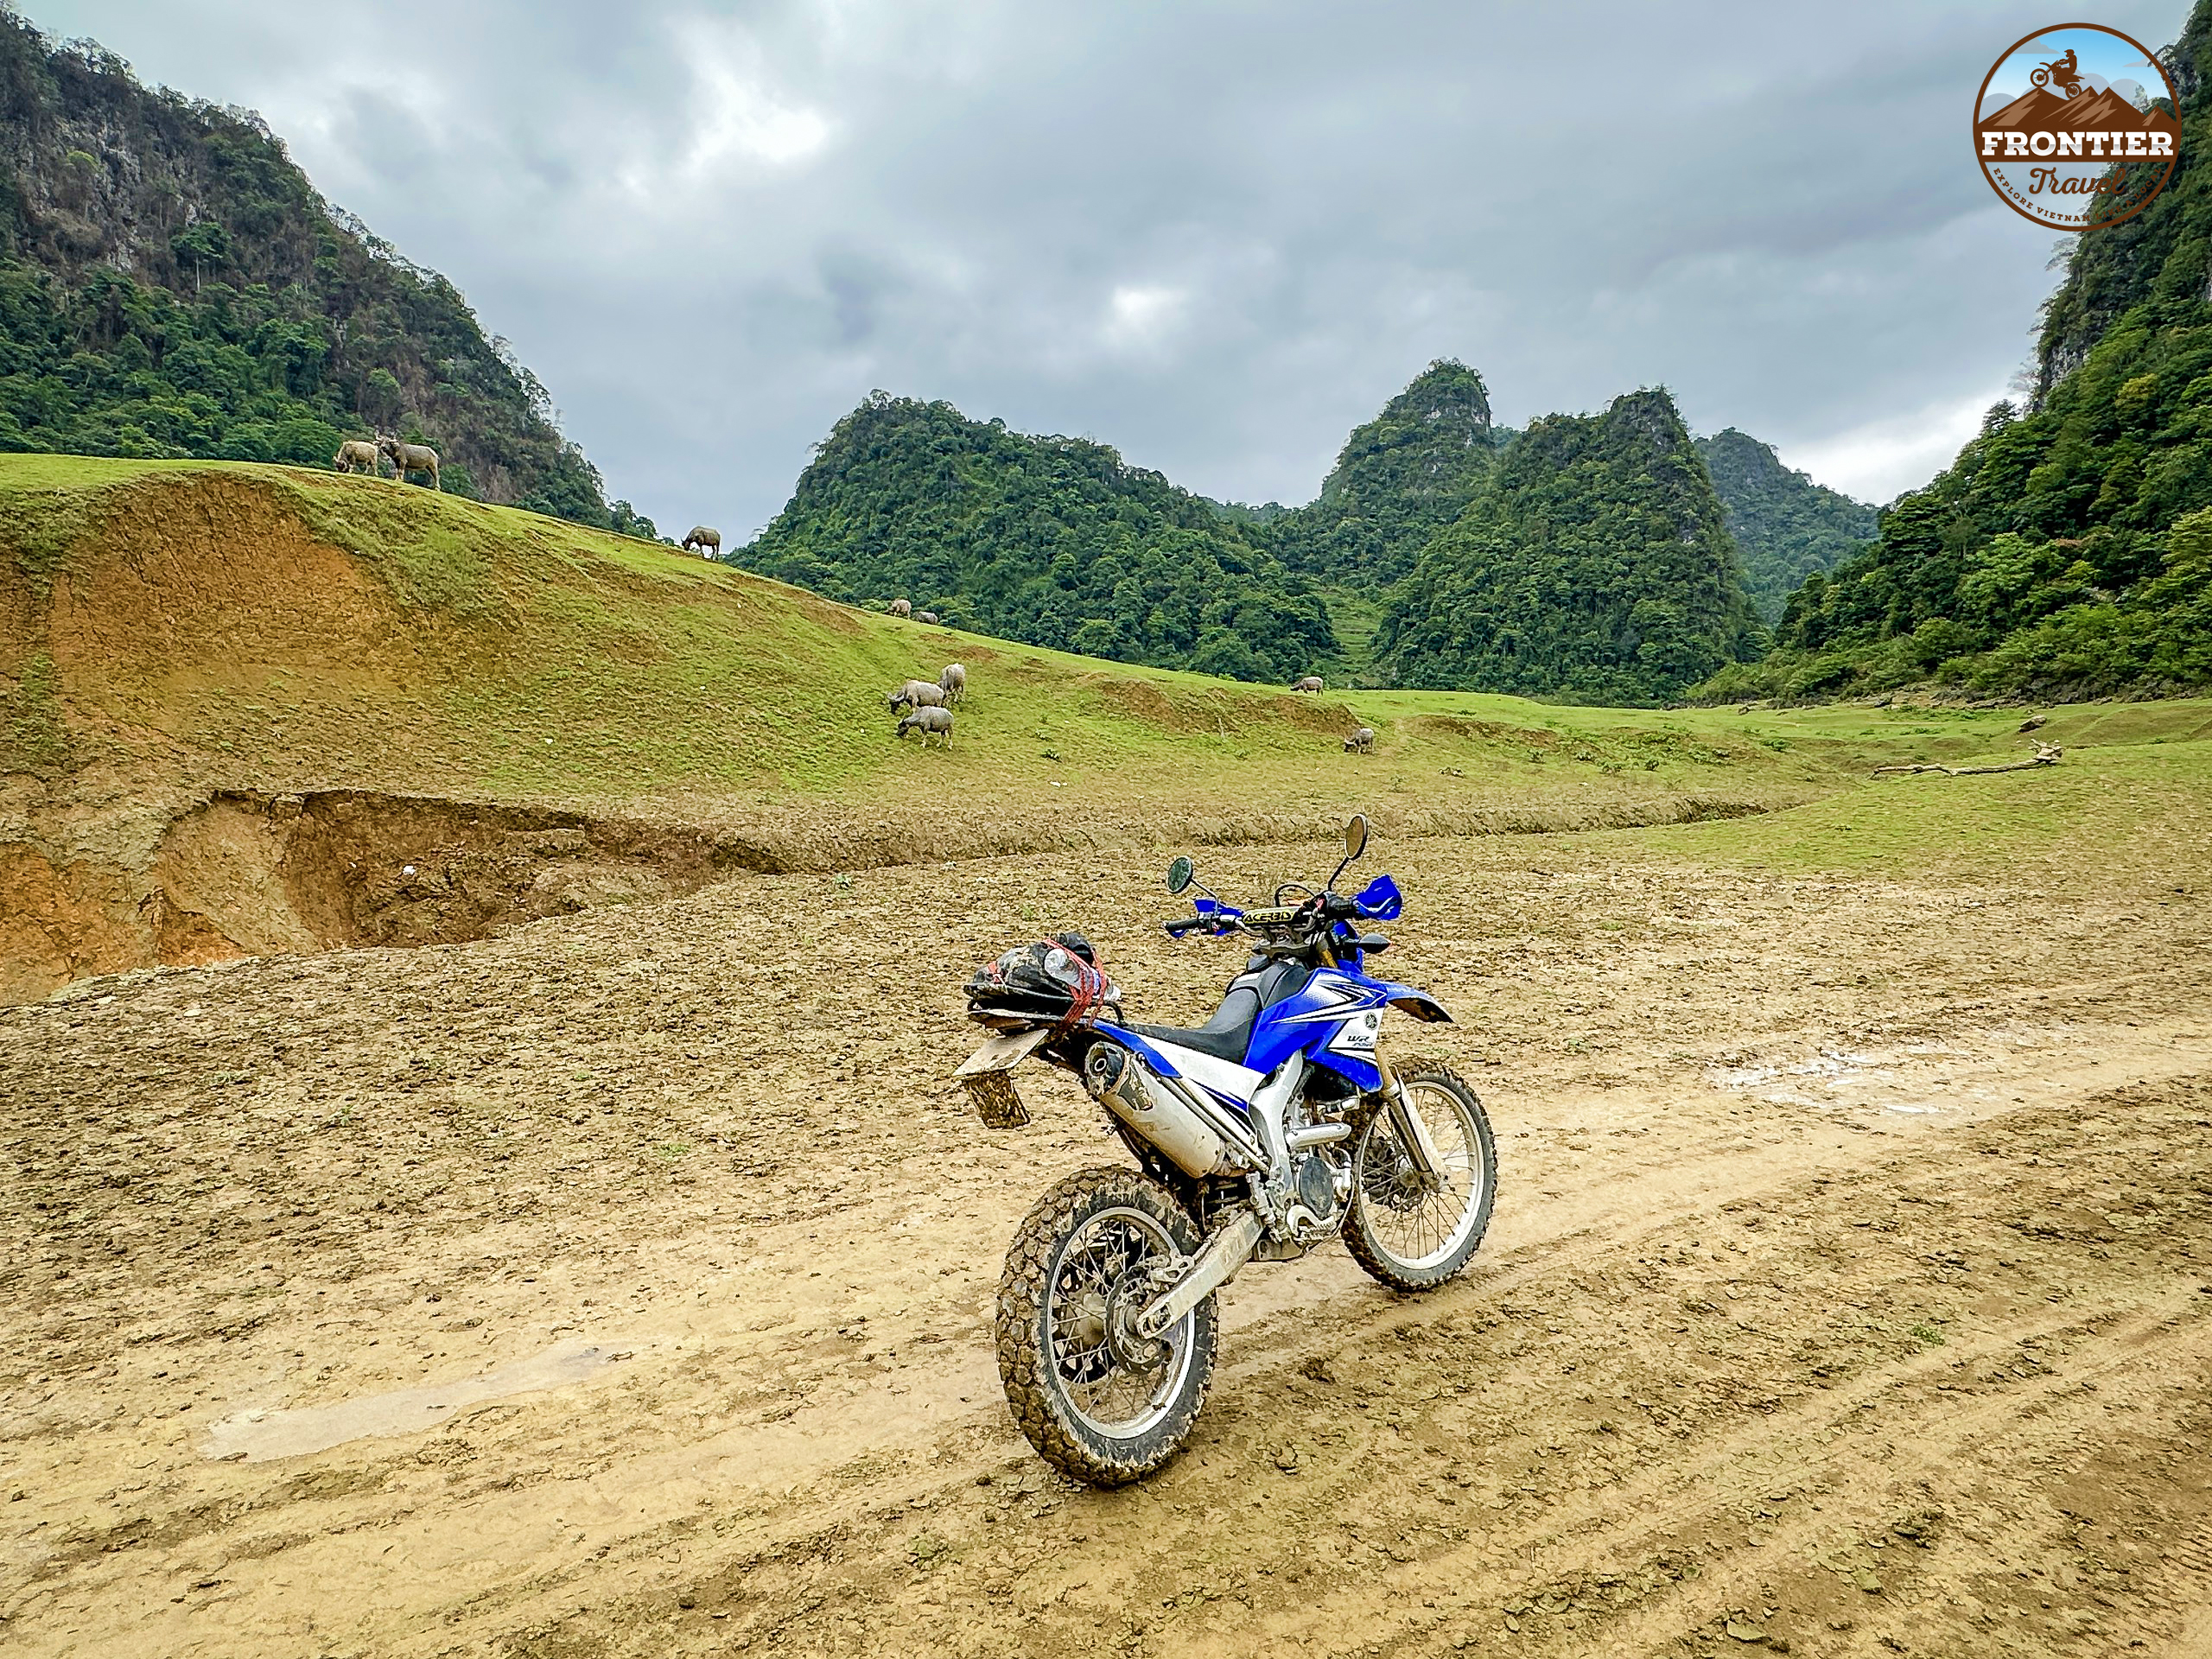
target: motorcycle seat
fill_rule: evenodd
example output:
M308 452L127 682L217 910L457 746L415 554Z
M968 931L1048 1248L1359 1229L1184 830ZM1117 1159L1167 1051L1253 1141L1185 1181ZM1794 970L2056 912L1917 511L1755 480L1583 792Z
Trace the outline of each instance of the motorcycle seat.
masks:
M1297 992L1310 976L1310 970L1292 963L1277 963L1242 974L1232 981L1224 1001L1203 1027L1187 1028L1133 1025L1128 1028L1141 1035L1194 1050L1237 1065L1243 1062L1249 1045L1252 1027L1262 1010Z
M1198 1028L1178 1028L1132 1024L1128 1029L1147 1037L1202 1052L1233 1063L1242 1063L1249 1046L1251 1028L1261 1009L1259 993L1251 986L1236 985L1205 1026Z

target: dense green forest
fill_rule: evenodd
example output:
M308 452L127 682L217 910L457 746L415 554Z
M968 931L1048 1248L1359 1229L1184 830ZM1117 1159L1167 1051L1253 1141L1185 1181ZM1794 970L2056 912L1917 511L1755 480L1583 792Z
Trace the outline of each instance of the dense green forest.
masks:
M1286 564L1321 582L1363 588L1382 588L1408 575L1422 545L1463 513L1497 451L1487 390L1479 373L1455 360L1440 359L1390 401L1376 418L1353 429L1315 502L1300 509L1257 510L1266 521L1266 538Z
M877 392L839 422L800 478L791 502L755 541L729 556L745 567L849 601L879 604L900 596L967 629L1124 661L1185 667L1248 681L1288 681L1336 657L1327 610L1309 582L1283 568L1249 531L1155 473L1128 466L1114 448L1085 440L1019 435L999 421L973 422L948 403L923 403Z
M555 428L544 388L496 341L487 340L463 297L445 278L414 265L327 204L257 117L140 86L124 61L88 43L53 44L13 11L0 6L0 448L115 455L224 457L327 467L340 439L382 430L429 442L442 454L444 488L641 535L652 530L620 502L608 507L596 471Z
M2200 0L2170 59L2183 123L2179 162L2169 188L2136 219L2077 238L2064 281L2044 310L2036 394L2024 408L1999 404L1948 470L1885 512L1877 544L1824 577L1815 573L1787 605L1769 661L1726 673L1707 690L1714 696L1764 692L1800 698L1840 696L1928 680L1978 691L2043 696L2153 691L2212 683L2212 0Z
M1620 397L1600 416L1553 416L1534 422L1509 447L1457 524L1423 547L1413 572L1390 593L1376 642L1378 659L1398 684L1563 696L1575 701L1639 704L1668 699L1727 664L1756 656L1767 642L1752 609L1719 499L1669 394L1649 389Z
M1814 482L1808 476L1784 467L1770 446L1732 428L1694 442L1721 503L1745 571L1746 587L1762 619L1770 625L1777 622L1790 595L1815 572L1826 572L1872 542L1877 533L1878 510Z

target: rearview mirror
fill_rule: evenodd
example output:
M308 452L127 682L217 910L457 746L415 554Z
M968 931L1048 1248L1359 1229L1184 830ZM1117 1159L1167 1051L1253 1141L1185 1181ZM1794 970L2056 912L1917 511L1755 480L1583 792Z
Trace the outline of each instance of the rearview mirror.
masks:
M1171 863L1166 873L1166 884L1170 894L1179 894L1190 887L1194 880L1195 868L1192 860L1186 855L1179 855Z
M1347 861L1357 859L1363 851L1368 837L1368 823L1363 815L1354 815L1346 824L1344 831L1344 841Z

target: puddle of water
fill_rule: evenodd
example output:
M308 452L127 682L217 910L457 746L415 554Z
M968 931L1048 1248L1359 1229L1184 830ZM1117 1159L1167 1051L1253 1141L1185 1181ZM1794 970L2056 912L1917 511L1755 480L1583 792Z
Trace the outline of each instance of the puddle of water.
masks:
M612 1363L614 1357L596 1346L563 1344L540 1354L477 1376L440 1385L385 1393L319 1408L247 1411L213 1423L201 1455L216 1460L242 1456L245 1461L258 1462L318 1452L356 1439L412 1434L441 1427L462 1408L487 1401L582 1382Z

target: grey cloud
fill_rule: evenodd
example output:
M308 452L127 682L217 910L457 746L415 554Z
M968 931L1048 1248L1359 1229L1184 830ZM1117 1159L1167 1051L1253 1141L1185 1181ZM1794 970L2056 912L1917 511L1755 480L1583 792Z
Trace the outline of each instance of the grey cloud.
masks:
M2012 35L1981 7L1874 0L1839 40L1829 9L1765 4L1489 3L1091 4L874 0L727 5L648 0L619 11L579 0L491 0L442 13L437 48L360 24L359 10L284 0L224 0L213 23L162 0L29 0L42 27L99 37L152 79L264 110L320 185L415 258L446 271L542 376L610 486L664 522L754 528L778 510L814 441L873 386L938 397L1027 429L1093 434L1193 488L1249 499L1308 498L1345 435L1433 356L1457 355L1484 370L1503 418L1594 405L1635 385L1666 383L1701 430L1734 423L1787 446L2000 388L2027 350L2050 239L2001 207L1982 182L1965 132L1977 87ZM2117 0L2110 22L2157 45L2179 29L2181 0Z

